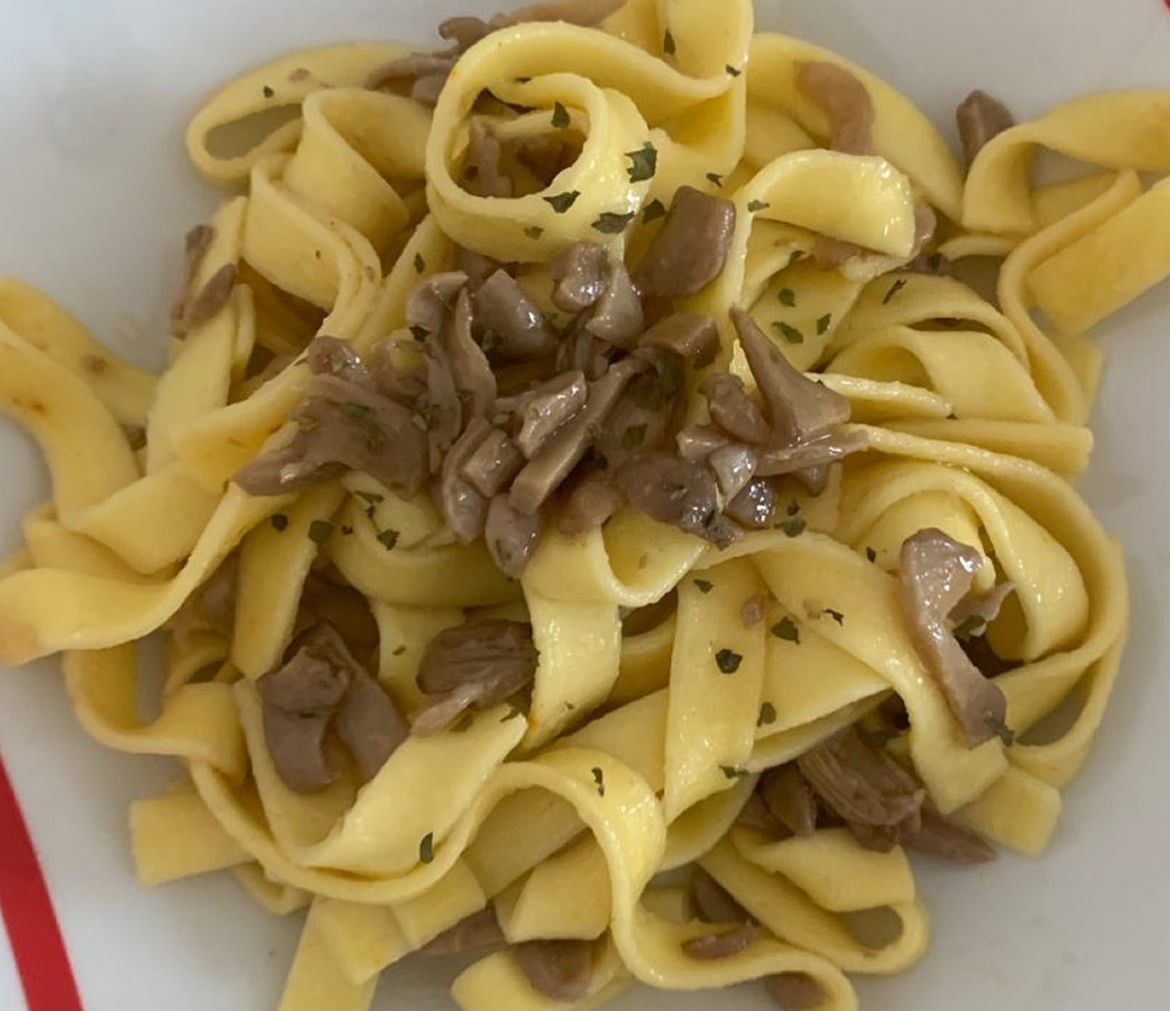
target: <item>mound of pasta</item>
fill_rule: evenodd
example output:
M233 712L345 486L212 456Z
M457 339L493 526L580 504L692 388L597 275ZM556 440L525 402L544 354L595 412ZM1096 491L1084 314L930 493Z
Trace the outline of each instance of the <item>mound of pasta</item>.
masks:
M68 692L84 730L114 749L177 759L174 788L131 809L133 858L146 885L226 869L274 915L308 914L280 1011L367 1011L381 973L405 958L473 952L451 993L463 1011L593 1008L635 984L687 991L761 980L780 1008L855 1009L851 975L901 973L925 954L929 931L912 860L989 861L999 846L1037 856L1057 828L1062 791L1084 762L1116 679L1128 621L1121 553L1071 485L1091 456L1090 417L1102 361L1087 331L1170 273L1170 182L1156 181L1170 169L1170 93L1128 92L1077 99L1023 125L981 91L958 111L966 165L908 99L848 60L793 37L755 33L749 0L581 0L443 23L441 52L373 42L298 52L243 74L206 101L186 134L194 168L228 192L214 219L189 233L166 370L156 377L121 362L49 298L13 280L0 280L0 406L42 445L53 495L24 519L25 544L0 577L0 656L12 664L62 652ZM161 633L167 661L156 712L142 715L138 642ZM1037 184L1032 164L1046 150L1082 164L1069 182ZM997 265L994 293L965 282L971 257ZM875 910L898 926L877 938L857 925ZM277 125L241 147L227 143L257 121Z

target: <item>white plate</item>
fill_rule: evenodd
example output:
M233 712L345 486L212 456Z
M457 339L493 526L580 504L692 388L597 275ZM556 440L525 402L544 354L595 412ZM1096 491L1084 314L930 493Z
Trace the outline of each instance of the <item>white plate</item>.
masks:
M1160 511L1170 492L1170 398L1166 394L1170 363L1170 293L1163 289L1116 319L1105 336L1111 358L1097 424L1099 441L1087 495L1126 543L1134 596L1133 639L1108 719L1087 772L1067 796L1066 816L1052 853L1038 864L1006 857L985 870L928 870L923 884L934 919L934 946L920 969L898 980L860 983L865 1011L946 1007L950 1011L1096 1011L1104 1007L1166 1008L1170 818L1164 783L1170 690L1170 623L1160 619L1170 595L1170 525ZM136 0L0 0L0 269L46 287L117 348L142 364L161 364L164 311L177 267L177 237L207 214L213 198L185 166L180 141L186 115L209 88L246 65L290 48L358 37L429 39L432 26L448 13L489 11L498 5L480 0L422 5L408 0L210 0L189 4ZM169 765L110 754L84 738L74 724L54 663L0 675L0 748L27 814L88 1011L258 1011L274 1007L295 940L296 924L269 919L251 906L224 875L143 892L133 881L127 850L126 806L168 780ZM1170 13L1160 0L881 0L760 0L760 25L812 37L868 64L942 120L971 87L986 85L1024 116L1078 92L1136 84L1170 86ZM16 545L18 516L45 493L44 474L31 445L5 424L0 427L0 547ZM762 1009L767 1005L756 989L677 997L638 991L614 1005L615 1011ZM378 1008L412 1011L449 1006L440 978L429 968L391 972ZM25 1007L0 930L0 1009Z

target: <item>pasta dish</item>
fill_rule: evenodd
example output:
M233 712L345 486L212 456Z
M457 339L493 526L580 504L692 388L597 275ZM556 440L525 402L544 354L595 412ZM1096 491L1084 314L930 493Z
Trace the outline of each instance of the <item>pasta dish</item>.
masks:
M13 665L60 652L69 696L84 731L117 751L176 759L172 788L132 805L129 830L138 877L148 886L224 870L273 915L306 914L280 1011L368 1011L382 973L404 959L463 954L451 995L464 1011L594 1009L634 985L689 992L757 981L783 1009L855 1010L854 976L905 972L926 953L930 924L914 878L918 860L985 863L1001 848L1039 856L1058 828L1062 792L1085 762L1118 674L1129 614L1121 552L1074 488L1093 450L1089 422L1103 362L1089 331L1170 273L1170 92L1130 91L1076 98L1026 123L981 90L957 110L962 158L910 100L862 67L799 38L755 32L750 0L554 0L488 19L455 16L439 27L445 49L372 42L299 51L243 73L204 102L187 129L191 164L225 195L212 219L190 230L160 376L123 363L46 294L0 278L0 407L41 445L53 493L23 519L24 545L0 571L0 658ZM1053 153L1077 166L1056 183L1035 170ZM141 645L163 642L162 676Z

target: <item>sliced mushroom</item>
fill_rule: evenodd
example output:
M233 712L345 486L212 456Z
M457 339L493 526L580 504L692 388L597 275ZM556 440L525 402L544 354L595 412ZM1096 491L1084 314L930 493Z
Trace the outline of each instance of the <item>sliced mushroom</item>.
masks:
M586 405L589 394L585 375L579 371L565 373L536 388L521 398L516 411L520 418L522 427L516 441L518 447L527 459L535 457L562 427L574 418Z
M438 31L440 37L455 44L455 51L461 54L491 33L492 29L488 23L477 17L471 16L457 16L448 19L440 24Z
M834 150L855 155L871 155L874 150L873 132L876 115L873 100L868 90L856 76L841 66L827 62L816 61L798 63L796 78L797 88L824 110L830 122L831 132L831 146Z
M464 919L435 938L419 950L420 955L438 957L479 952L506 945L506 939L500 926L494 906L490 905L483 910Z
M741 442L761 446L769 440L771 433L770 427L761 410L749 397L740 378L729 373L717 373L708 377L699 388L707 400L712 421L725 432Z
M424 346L424 356L426 387L417 403L421 416L425 422L431 473L438 473L443 463L444 456L454 445L464 427L464 404L457 386L450 355L442 341L428 340Z
M681 431L675 439L681 457L691 462L698 463L705 463L714 452L734 444L731 438L720 430L710 426L689 426Z
M588 941L574 940L541 940L522 943L513 947L513 956L517 965L534 989L552 1000L567 1004L573 1004L583 1000L589 995L593 979L594 961L594 944Z
M758 451L757 474L772 477L792 474L799 475L817 468L825 468L851 455L866 451L869 447L868 436L863 429L842 430L836 429L793 447L777 448L765 448Z
M789 764L767 771L760 781L759 794L768 811L796 836L809 837L816 833L818 814L817 802L810 787L795 764Z
M608 278L608 255L604 247L593 243L580 242L571 246L558 256L551 266L551 275L556 284L553 295L553 302L564 312L579 313L593 307L601 298L606 289Z
M493 426L463 467L463 475L481 495L487 498L493 498L506 488L524 466L525 458L513 440L499 428Z
M725 502L732 502L751 485L756 469L756 453L748 447L734 444L719 449L710 455L707 462L715 476L721 493Z
M474 292L492 275L501 268L501 264L494 260L481 254L463 247L457 247L456 258L459 270L468 275L468 286Z
M738 816L736 824L756 831L769 838L778 840L792 837L791 831L772 815L757 792L751 795Z
M736 209L733 202L705 194L693 187L683 186L676 192L670 212L638 268L634 279L645 298L677 298L696 294L714 280L722 271L730 251L736 224Z
M698 366L704 366L714 360L720 348L719 328L711 317L694 313L674 313L661 320L640 336L638 341L639 347L670 352L685 360L694 362Z
M768 977L764 981L766 993L780 1011L808 1011L821 1005L825 1000L825 995L819 983L812 977L802 973L787 973Z
M996 619L1007 600L1015 591L1015 586L1009 582L1002 582L985 594L968 594L952 611L948 617L955 630L967 624L976 624L984 628Z
M645 321L641 299L624 264L619 261L610 268L607 282L601 296L594 306L594 312L585 325L590 333L618 347L628 348L645 329Z
M850 406L847 399L819 383L809 379L792 366L750 315L741 309L733 308L732 317L750 367L767 405L772 428L784 446L796 446L849 420Z
M515 195L515 183L502 169L503 150L501 142L490 126L482 119L474 118L469 129L469 146L463 168L465 184L469 192L479 197L508 199Z
M986 840L976 833L943 817L931 807L927 806L923 808L921 829L917 832L908 834L901 843L915 852L957 864L976 864L994 861L997 855L995 849Z
M433 74L417 78L412 85L410 94L412 99L422 105L432 108L437 106L450 75L448 72Z
M512 508L507 495L498 495L492 501L488 511L484 536L489 551L498 568L506 575L517 580L522 576L538 547L543 530L543 519L540 513L527 515Z
M746 925L727 932L705 934L689 940L682 945L683 953L696 961L715 961L735 956L748 949L760 936L759 928L753 925Z
M719 924L750 924L754 922L753 917L709 874L700 868L696 868L691 876L690 895L692 904L700 920L706 923Z
M959 106L956 113L958 129L968 166L972 164L985 145L999 134L1015 126L1015 118L1008 108L984 91L974 90Z
M455 61L453 56L446 54L422 53L414 53L385 63L375 68L366 79L365 87L371 90L382 90L404 81L410 81L429 76L438 75L447 76L454 67Z
M587 533L601 527L624 506L624 498L609 476L599 472L588 475L570 490L556 514L556 528L569 536Z
M505 361L523 361L541 357L555 351L558 341L541 312L511 275L501 269L487 279L475 294L474 300L477 326L484 336L483 343L491 358Z
M470 544L482 536L487 515L488 501L465 476L467 468L477 451L491 435L492 427L480 417L473 420L443 459L437 490L437 503L451 531L461 543Z
M724 511L726 516L745 528L761 530L771 528L775 516L777 500L776 491L768 480L761 478L756 478L750 482L744 490L726 505Z
M370 781L379 772L391 756L409 735L409 725L387 693L375 679L355 664L353 678L347 698L337 713L335 726L338 735L354 760L362 781Z
M654 371L643 373L635 378L606 421L596 443L597 456L609 469L616 469L634 455L659 449L665 441L675 412L673 381L669 376Z
M985 677L968 657L953 634L948 620L951 613L969 593L976 574L984 564L981 551L956 541L939 529L922 530L904 542L901 553L900 576L902 609L912 638L925 664L941 690L970 747L975 747L1002 733L1005 726L1006 700L1001 688Z
M649 453L637 456L627 462L616 475L616 483L629 503L655 520L703 538L724 548L734 541L736 533L719 513L716 480L706 468L663 453Z
M856 728L849 728L798 758L799 771L828 808L851 827L898 828L913 832L920 827L924 792L915 779L883 751L878 750L865 740Z
M445 346L455 387L463 403L465 417L484 417L489 414L497 393L496 379L486 356L472 336L472 304L468 291L464 287L459 293L449 325L443 333Z

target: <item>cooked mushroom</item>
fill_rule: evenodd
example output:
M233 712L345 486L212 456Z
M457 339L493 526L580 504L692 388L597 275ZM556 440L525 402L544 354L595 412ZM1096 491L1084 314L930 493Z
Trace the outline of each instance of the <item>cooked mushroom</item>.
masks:
M771 433L768 423L759 407L749 397L740 378L729 373L717 373L708 377L699 389L707 400L712 421L724 431L736 439L747 444L762 445L769 440Z
M627 348L646 329L641 299L624 264L619 261L611 266L605 287L594 307L594 312L585 325L590 333L618 347Z
M817 802L809 785L794 763L789 764L767 771L760 780L759 793L768 811L794 834L803 837L813 836L817 827L818 811Z
M464 177L468 191L477 196L488 198L512 198L515 192L515 184L512 178L505 173L502 167L503 147L495 132L483 119L474 118L469 129L469 145L463 168Z
M819 983L813 977L800 973L787 973L767 977L764 982L767 995L781 1011L806 1011L819 1006L825 1001L825 995Z
M380 771L390 757L409 735L409 725L387 693L367 671L355 662L349 693L337 713L335 725L337 734L351 755L363 781L369 781Z
M486 356L472 336L473 317L471 299L464 287L459 293L449 323L442 334L455 387L462 401L465 417L484 417L489 414L497 393L496 379Z
M437 503L451 531L461 543L470 544L483 534L489 502L466 477L466 470L478 450L491 435L492 427L480 417L473 420L443 459L436 491Z
M995 137L1015 125L1015 117L1003 104L982 90L974 90L958 107L956 116L960 137L968 165L972 164L985 145Z
M695 868L691 878L690 893L691 901L699 919L706 923L719 924L750 924L754 922L753 917L708 873L700 868Z
M541 940L522 943L513 948L513 956L517 965L535 990L554 1001L571 1004L584 1000L589 994L593 980L594 942L578 940Z
M703 538L725 548L735 540L736 532L723 518L719 510L716 480L706 468L664 453L648 453L636 456L623 465L616 476L616 483L630 504L655 520Z
M734 444L732 439L725 433L711 426L688 426L677 434L676 441L680 456L692 463L705 463L714 452Z
M767 529L772 526L776 508L776 493L770 482L762 478L756 478L750 482L744 490L727 504L724 509L726 516L748 529Z
M478 952L506 945L506 939L498 921L494 906L490 905L484 909L464 919L435 938L419 950L420 955L435 957Z
M571 536L586 533L601 527L624 506L624 498L609 476L601 471L587 475L570 490L556 514L556 525L558 530Z
M522 576L538 547L543 530L543 519L540 513L527 515L512 508L507 495L498 495L492 500L488 511L484 536L489 551L498 568L506 575L517 580Z
M857 77L843 67L829 62L816 61L798 63L796 81L798 89L824 110L830 122L831 134L830 144L834 150L855 155L871 155L874 149L873 131L875 120L875 107L869 91Z
M693 187L683 186L676 192L670 212L638 268L635 279L644 297L675 298L697 294L720 274L729 254L736 226L736 209L733 202L705 194Z
M1006 699L1001 689L983 675L966 654L954 635L949 623L951 613L969 593L976 574L983 565L983 556L977 549L957 542L941 530L931 528L921 531L905 541L901 551L900 577L902 609L912 638L925 664L944 696L970 747L975 747L1004 732L1006 713Z
M809 379L792 366L750 315L741 309L733 308L732 317L750 367L768 407L772 428L785 446L796 446L849 420L850 415L849 401L822 384Z
M599 460L612 469L618 468L627 460L637 454L657 450L665 442L675 411L674 379L668 374L648 371L635 378L606 421L597 440L596 451Z
M706 934L693 938L682 945L683 953L694 960L703 961L712 961L732 957L741 953L751 946L760 936L759 928L753 925L746 925L727 932Z
M184 251L184 263L181 283L171 310L171 333L175 336L183 336L185 326L184 319L190 299L194 294L193 287L203 262L214 241L215 231L210 225L202 224L191 229L185 236Z
M523 467L525 462L524 456L511 438L499 428L492 427L464 465L462 474L484 498L493 498L506 488Z
M929 806L925 806L922 813L922 823L919 831L908 834L900 840L905 847L918 853L958 864L974 864L990 862L996 859L996 851L986 840L976 833L945 818Z
M579 371L565 373L537 387L517 400L516 413L520 419L522 426L515 443L527 459L535 457L558 431L585 407L589 395L585 375Z
M872 746L856 728L849 728L798 758L799 771L828 808L852 827L901 828L914 833L920 827L924 792L915 779L883 751Z
M557 307L565 312L580 313L594 306L601 298L606 288L609 270L608 255L604 247L593 243L579 242L569 247L554 260L550 271L555 284L553 300Z
M816 468L826 467L856 453L863 452L869 448L868 436L863 429L842 430L837 429L812 438L794 447L759 449L758 454L757 474L772 477L790 474L800 474Z
M717 325L711 317L694 313L674 313L661 320L640 336L638 343L640 348L656 349L673 353L685 360L694 362L698 366L703 366L714 360L720 348L720 338Z
M541 357L556 350L558 341L541 312L511 275L501 269L491 276L477 291L474 298L477 327L484 336L483 343L491 358L506 361L522 361Z
M721 493L725 502L733 502L750 484L756 472L756 454L749 447L733 444L716 450L708 459L708 464L715 476Z
M237 271L233 264L227 264L218 269L199 291L185 302L181 315L173 332L176 337L183 337L207 323L227 305L235 286Z
M491 33L491 26L481 19L473 16L457 16L448 19L440 24L438 31L440 37L455 44L455 51L461 54Z

